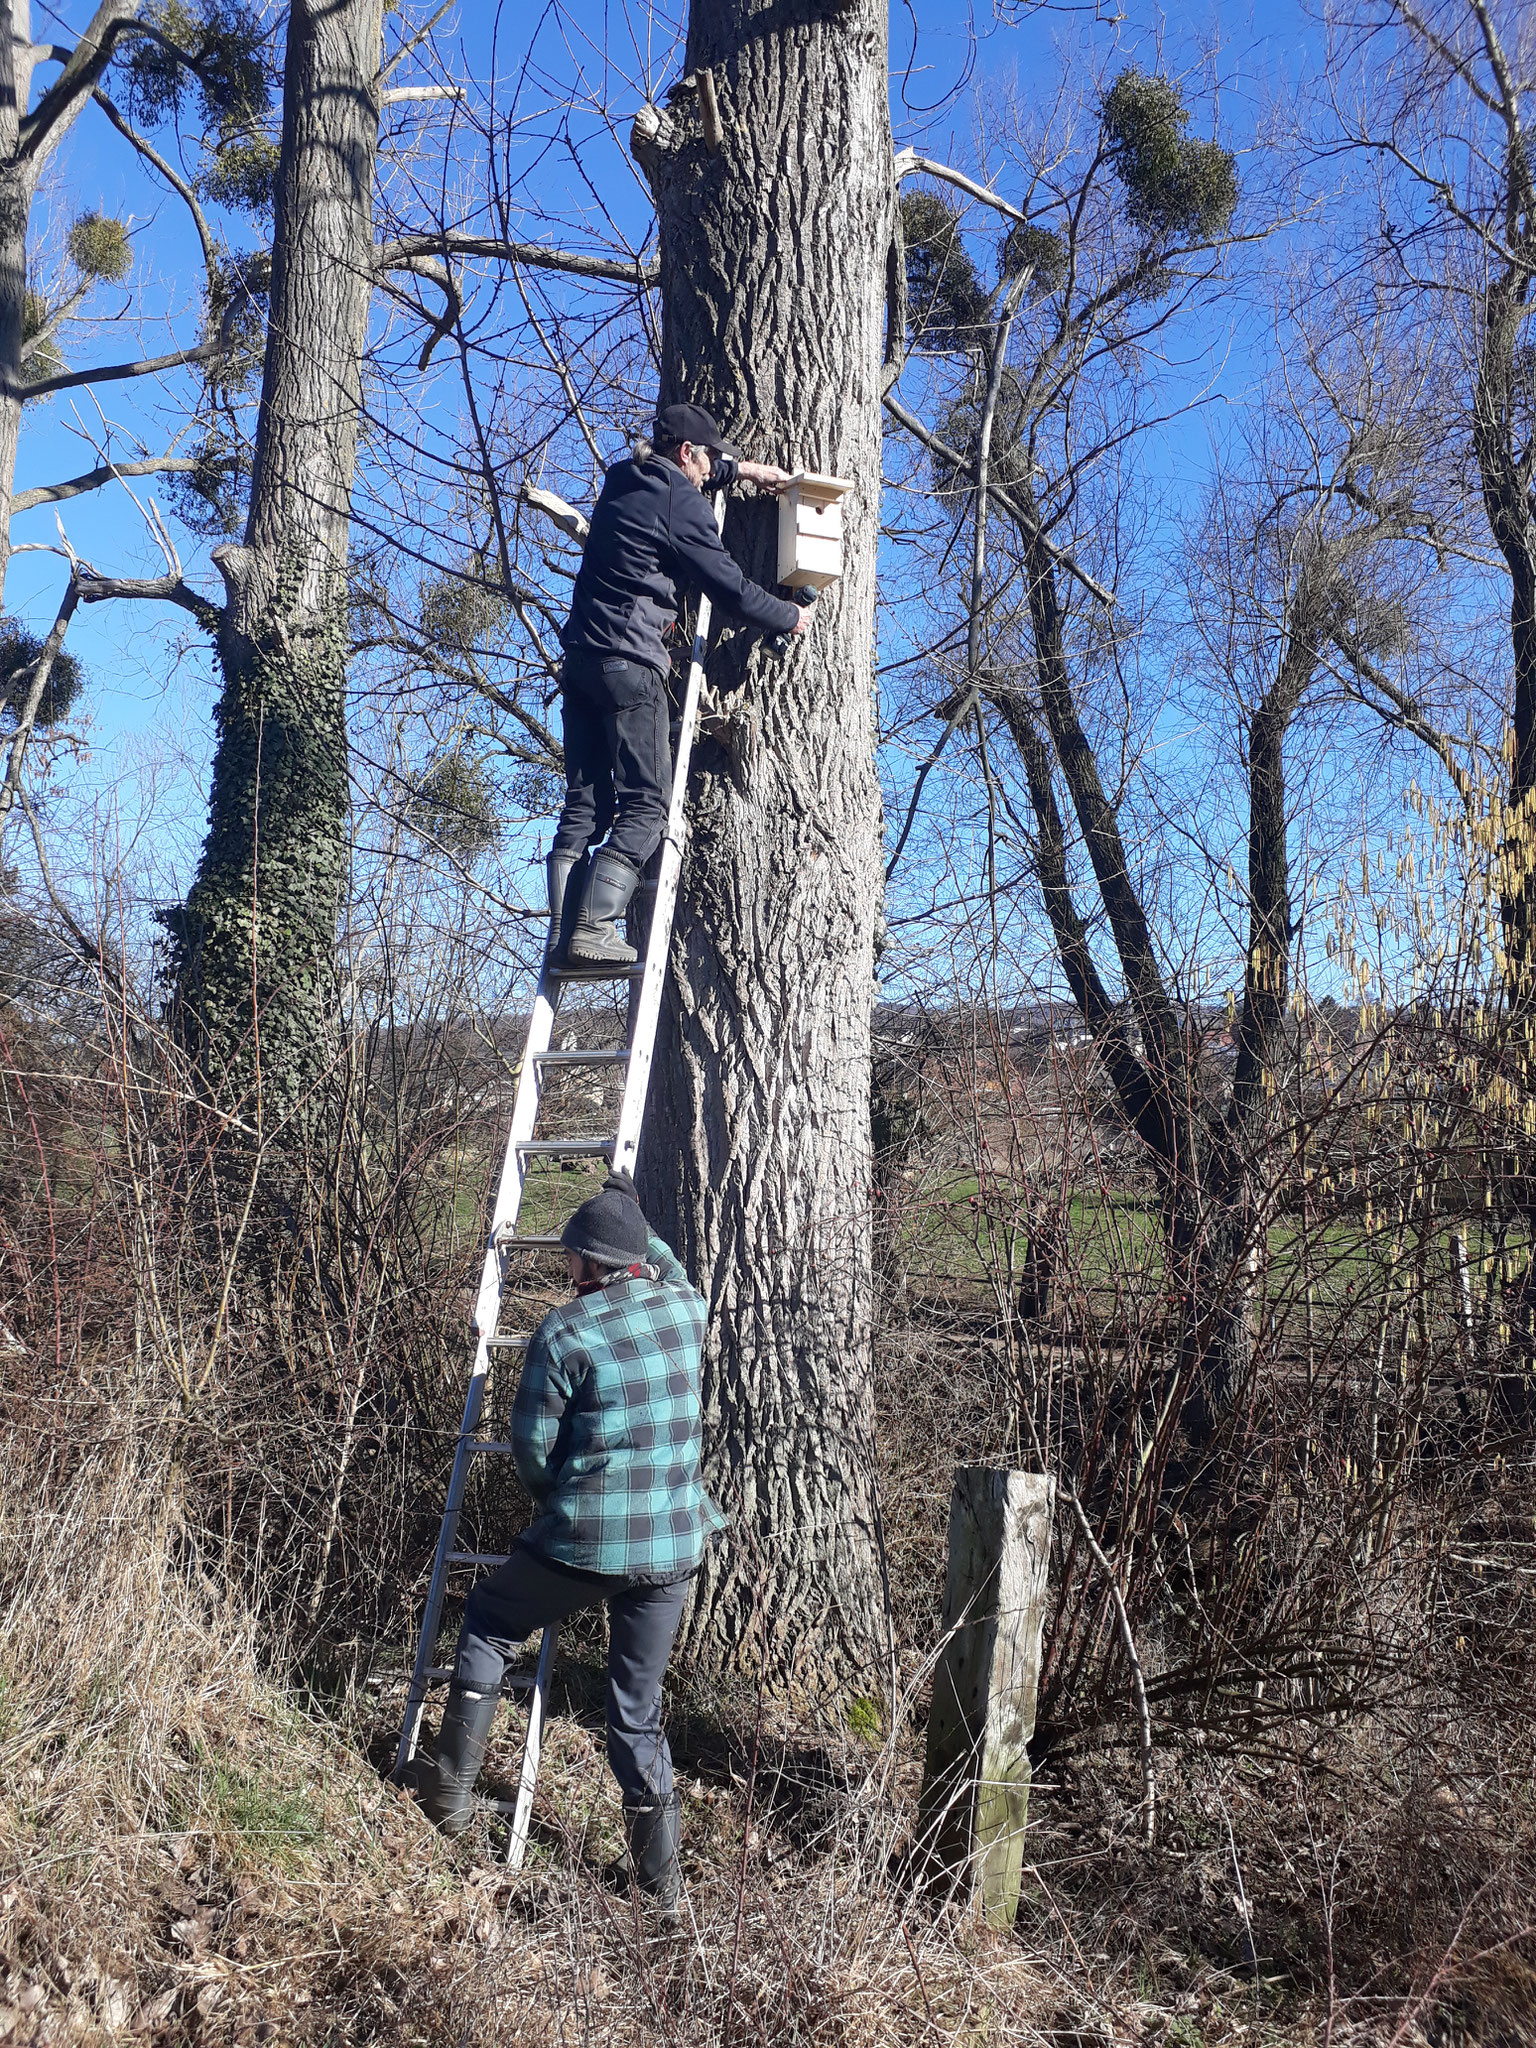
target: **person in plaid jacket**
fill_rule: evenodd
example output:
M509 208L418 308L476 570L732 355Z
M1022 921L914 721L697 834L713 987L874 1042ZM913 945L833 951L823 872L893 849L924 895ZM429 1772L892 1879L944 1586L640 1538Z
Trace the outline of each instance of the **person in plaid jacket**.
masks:
M631 1877L666 1911L676 1912L680 1888L680 1806L661 1716L661 1683L693 1575L722 1519L701 1480L700 1358L708 1307L669 1248L649 1230L628 1176L615 1173L575 1212L562 1235L575 1298L545 1316L528 1347L511 1420L514 1462L539 1511L505 1563L476 1584L469 1598L435 1756L418 1791L425 1811L448 1834L462 1833L494 1720L506 1658L534 1631L583 1607L606 1602L609 1614L607 1753L622 1792Z

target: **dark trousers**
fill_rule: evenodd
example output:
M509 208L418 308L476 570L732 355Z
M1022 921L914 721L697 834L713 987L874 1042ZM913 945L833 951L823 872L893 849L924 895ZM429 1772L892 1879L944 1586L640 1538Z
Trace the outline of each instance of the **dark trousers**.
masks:
M520 1549L472 1588L455 1660L455 1683L480 1693L497 1691L505 1665L516 1648L537 1630L580 1609L606 1602L609 1614L609 1649L607 1673L607 1755L625 1800L635 1804L651 1796L666 1798L673 1789L672 1758L661 1723L661 1685L691 1581L664 1586L643 1586L618 1578L581 1578L549 1568L533 1552Z
M569 655L562 672L563 739L568 792L555 835L553 851L577 857L608 834L608 847L640 872L662 839L671 797L672 770L667 699L663 676L640 663L602 657Z

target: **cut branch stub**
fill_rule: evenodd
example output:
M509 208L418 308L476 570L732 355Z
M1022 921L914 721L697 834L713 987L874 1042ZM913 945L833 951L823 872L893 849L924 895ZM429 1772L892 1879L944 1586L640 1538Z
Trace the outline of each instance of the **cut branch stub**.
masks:
M959 1467L951 1500L941 1656L935 1673L919 1814L919 1845L937 1876L979 1907L988 1925L1010 1927L1018 1905L1031 1774L1027 1745L1034 1732L1054 1490L1049 1476L981 1467Z
M668 113L649 102L644 102L635 114L630 133L630 151L648 179L654 180L669 150L676 146L678 138L677 126Z

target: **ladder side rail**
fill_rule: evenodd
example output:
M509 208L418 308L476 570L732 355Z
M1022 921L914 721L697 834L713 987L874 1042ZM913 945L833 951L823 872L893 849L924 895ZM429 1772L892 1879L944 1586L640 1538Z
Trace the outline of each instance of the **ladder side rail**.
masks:
M522 1869L525 1857L541 1751L549 1688L559 1630L556 1622L544 1627L534 1681L528 1698L528 1722L517 1794L509 1830L506 1857L507 1866L514 1871Z
M545 967L541 972L515 1090L513 1115L497 1189L473 1321L476 1349L407 1696L394 1770L397 1782L414 1755L435 1652L448 1573L470 1467L477 1450L473 1440L483 1410L492 1338L496 1332L501 1300L502 1254L498 1246L498 1233L517 1220L523 1195L525 1163L521 1147L535 1126L541 1093L537 1056L549 1047L555 1011Z
M397 1783L414 1755L440 1623L451 1553L454 1548L462 1502L474 1453L473 1438L483 1406L489 1358L486 1336L478 1340L435 1556L427 1593L393 1774Z
M644 1115L662 995L669 966L671 934L687 832L686 813L687 784L704 676L704 661L712 611L709 596L701 594L682 712L672 791L646 953L645 971L638 996L613 1161L615 1168L633 1175ZM717 528L723 532L726 502L724 491L716 496L715 513Z
M498 1242L500 1234L514 1225L520 1214L525 1180L525 1161L522 1147L530 1140L537 1117L541 1093L538 1056L547 1050L552 1036L556 1004L546 968L540 976L519 1071L510 1129L491 1215L486 1252L474 1316L474 1330L481 1339L495 1334L501 1295L502 1254Z

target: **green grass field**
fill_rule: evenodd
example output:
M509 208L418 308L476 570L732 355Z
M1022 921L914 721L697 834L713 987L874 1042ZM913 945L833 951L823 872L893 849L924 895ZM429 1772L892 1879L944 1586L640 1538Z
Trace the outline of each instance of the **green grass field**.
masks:
M1433 1218L1403 1230L1394 1261L1395 1228L1382 1219L1367 1230L1363 1215L1350 1213L1312 1225L1304 1232L1300 1219L1289 1215L1269 1228L1265 1288L1272 1302L1300 1296L1309 1277L1315 1306L1376 1315L1411 1283L1420 1268L1449 1307L1454 1298L1451 1236L1458 1228L1465 1237L1475 1303L1480 1306L1489 1280L1483 1266L1494 1250L1492 1232L1480 1222ZM899 1197L894 1236L912 1281L989 1288L1018 1284L1026 1248L1025 1189L991 1179L984 1186L976 1175L956 1174L937 1184ZM1067 1208L1066 1247L1057 1267L1058 1294L1077 1292L1101 1303L1124 1288L1145 1296L1161 1289L1164 1270L1162 1233L1154 1199L1136 1190L1072 1195ZM1506 1247L1506 1256L1518 1262L1528 1256L1524 1247Z

